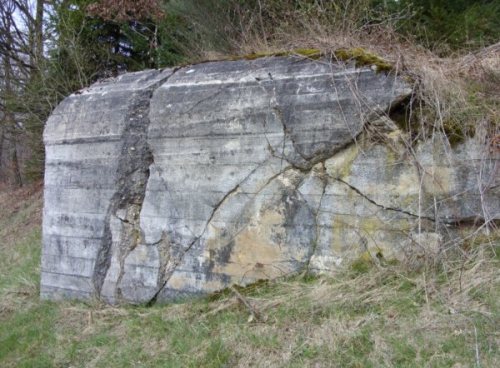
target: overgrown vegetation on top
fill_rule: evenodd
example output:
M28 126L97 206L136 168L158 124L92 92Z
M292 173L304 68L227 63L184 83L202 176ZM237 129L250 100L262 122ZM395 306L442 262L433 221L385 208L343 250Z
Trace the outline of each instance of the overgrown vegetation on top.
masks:
M499 232L471 237L462 247L451 247L439 256L426 257L415 268L404 264L387 264L366 259L355 263L350 270L326 277L309 277L302 275L292 278L260 283L243 289L235 289L193 301L169 305L113 307L94 302L51 302L39 300L39 280L41 192L31 187L15 192L0 192L0 206L8 211L0 211L0 235L3 240L0 246L0 367L301 367L496 367L500 365L500 355L498 329L500 323Z
M0 51L2 78L0 101L2 110L0 128L0 173L12 183L18 186L43 174L44 153L41 138L44 123L52 110L61 99L101 78L124 72L198 62L209 59L225 59L241 55L256 55L281 53L296 49L319 49L325 54L360 49L393 62L396 72L409 74L416 84L415 97L407 109L405 122L414 137L426 137L428 132L443 131L455 142L476 130L478 125L487 127L489 140L498 136L498 107L499 54L500 26L500 4L494 0L469 1L465 0L335 0L201 0L73 0L55 1L37 0L34 8L25 0L5 0L0 4Z

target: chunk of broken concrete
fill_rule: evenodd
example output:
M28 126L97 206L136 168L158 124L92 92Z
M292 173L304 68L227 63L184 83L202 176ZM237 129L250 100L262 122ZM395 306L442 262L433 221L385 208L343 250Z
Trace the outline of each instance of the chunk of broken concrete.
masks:
M435 228L433 198L441 198L439 210L447 216L467 217L478 213L476 169L465 151L450 154L448 162L436 157L434 147L420 147L417 153L430 173L423 181L418 166L386 145L367 141L361 136L365 126L411 92L407 85L393 75L375 72L370 68L351 68L321 60L290 57L274 57L251 60L212 62L181 68L130 73L97 84L64 100L48 120L45 131L46 158L41 295L45 298L100 298L111 303L164 301L219 290L233 284L245 285L257 280L285 276L308 269L314 272L328 272L363 252L380 252L387 256L397 255L410 233L427 222L433 232ZM444 199L458 193L469 193L466 201ZM490 210L498 215L498 204ZM483 169L484 179L491 172Z

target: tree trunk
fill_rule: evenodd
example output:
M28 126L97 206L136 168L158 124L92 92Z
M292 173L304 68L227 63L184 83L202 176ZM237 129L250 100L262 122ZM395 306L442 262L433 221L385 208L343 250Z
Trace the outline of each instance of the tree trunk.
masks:
M13 152L11 157L6 157L6 167L10 167L13 169L7 174L11 178L7 178L7 181L13 181L18 186L22 186L22 177L17 152L17 139L15 129L15 117L14 113L9 106L9 102L13 97L13 90L12 86L13 70L10 57L9 55L3 55L4 80L3 97L5 106L4 113L4 118L2 130L2 146L6 136L11 138L11 141ZM10 151L8 143L6 152Z
M30 78L32 79L36 78L39 73L41 67L41 63L43 59L43 13L45 0L37 0L36 5L34 17L32 18L32 22L29 28L29 34L28 38L29 42L29 62L31 69Z
M23 186L23 182L20 167L19 160L17 152L17 146L18 146L16 141L14 141L14 148L12 157L13 169L14 178L16 186L21 187Z
M3 159L4 138L4 129L3 125L1 126L0 127L0 181L1 183L4 179L1 174L2 173L4 168Z
M43 43L43 24L44 0L37 0L36 7L36 11L34 29L35 34L34 36L35 42L34 46L35 64L39 67L43 59L43 54L44 50Z

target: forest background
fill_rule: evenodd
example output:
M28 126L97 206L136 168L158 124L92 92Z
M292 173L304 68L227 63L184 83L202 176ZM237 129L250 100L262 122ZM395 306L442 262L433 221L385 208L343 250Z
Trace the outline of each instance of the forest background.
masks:
M42 177L44 158L42 135L44 124L53 109L64 97L101 79L126 72L154 68L161 68L251 54L262 55L280 51L316 48L327 54L343 48L362 48L378 54L417 75L421 81L426 78L418 73L432 63L454 60L462 65L467 62L467 55L493 47L497 51L500 37L500 2L491 0L250 0L2 0L0 7L0 185L19 187ZM466 126L477 122L469 120L471 111L477 115L478 95L482 107L492 92L497 98L499 74L493 69L478 76L465 70L462 80L476 89L466 91L466 113L449 110L453 123L445 128L456 133L466 131ZM499 116L484 108L481 118L494 119ZM430 105L423 94L412 102ZM454 105L463 106L463 101L456 101Z

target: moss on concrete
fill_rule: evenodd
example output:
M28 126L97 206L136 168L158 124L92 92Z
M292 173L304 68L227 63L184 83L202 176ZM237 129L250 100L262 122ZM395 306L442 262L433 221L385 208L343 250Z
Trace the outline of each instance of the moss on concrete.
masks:
M368 251L364 251L358 258L351 263L350 268L356 274L363 274L368 272L374 265L375 264L371 255Z
M258 52L240 56L234 56L229 58L229 60L253 60L265 57L281 57L292 56L296 55L305 57L311 59L315 59L313 60L319 59L322 55L321 51L317 49L300 48L300 49L291 50L287 51L265 52Z
M470 138L474 137L475 133L475 129L471 124L466 121L465 122L459 121L452 119L447 119L442 122L444 132L448 138L449 143L453 147L460 143L465 142L466 138Z
M351 61L355 62L356 67L370 66L374 65L379 72L389 72L393 69L393 65L387 61L380 57L361 48L353 48L351 49L340 49L333 52L334 57L338 60L344 61L346 62Z
M387 61L380 57L361 48L355 48L351 49L339 49L331 53L336 60L345 61L355 61L356 67L370 66L374 65L380 73L380 71L388 72L393 69L393 65ZM258 52L240 56L234 56L229 58L229 60L253 60L264 57L272 57L301 56L315 60L327 55L318 49L310 48L300 48L287 51L263 52Z

